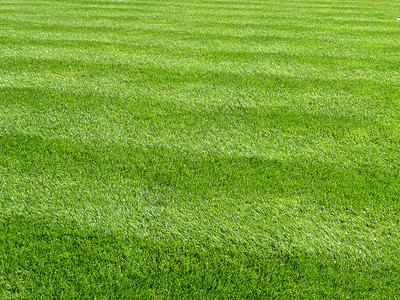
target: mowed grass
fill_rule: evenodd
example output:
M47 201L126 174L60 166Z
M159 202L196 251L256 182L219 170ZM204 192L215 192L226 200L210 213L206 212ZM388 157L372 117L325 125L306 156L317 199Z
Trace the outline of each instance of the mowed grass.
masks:
M370 1L328 0L263 1L195 0L107 0L0 0L0 297L5 298L230 298L357 298L398 299L400 295L400 23L400 2L395 0Z

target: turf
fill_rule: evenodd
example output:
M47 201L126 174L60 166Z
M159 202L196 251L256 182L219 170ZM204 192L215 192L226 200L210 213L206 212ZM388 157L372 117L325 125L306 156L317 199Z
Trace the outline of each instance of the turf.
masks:
M400 63L400 2L393 0L371 1L351 0L302 1L154 0L143 1L123 0L0 0L0 298L211 298L361 298L400 299Z

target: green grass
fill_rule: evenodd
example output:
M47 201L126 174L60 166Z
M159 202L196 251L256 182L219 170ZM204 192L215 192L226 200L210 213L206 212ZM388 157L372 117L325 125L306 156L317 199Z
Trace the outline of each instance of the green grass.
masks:
M303 1L155 0L144 1L122 0L0 0L0 298L198 298L260 298L357 298L400 299L400 84L400 2L395 0L369 1L355 0Z

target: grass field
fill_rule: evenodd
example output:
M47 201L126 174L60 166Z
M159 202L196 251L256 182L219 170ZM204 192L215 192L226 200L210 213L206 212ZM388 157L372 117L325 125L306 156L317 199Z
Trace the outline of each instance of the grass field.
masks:
M400 299L400 20L400 2L396 0L242 0L0 0L0 298L75 298L80 299L111 298L260 298L357 298Z

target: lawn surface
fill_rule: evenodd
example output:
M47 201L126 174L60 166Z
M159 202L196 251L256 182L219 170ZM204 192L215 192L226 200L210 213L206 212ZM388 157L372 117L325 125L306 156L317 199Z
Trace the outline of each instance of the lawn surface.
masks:
M347 298L400 299L400 20L400 2L396 0L367 1L361 0L248 0L240 1L218 0L0 0L0 298L194 298Z

